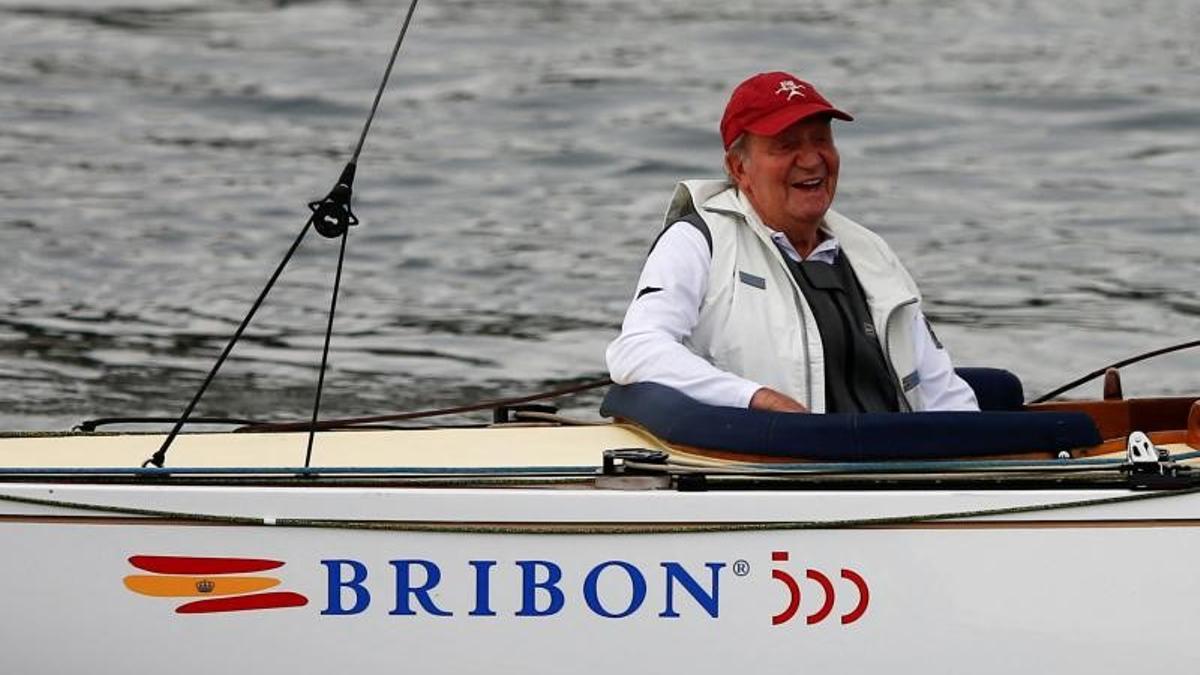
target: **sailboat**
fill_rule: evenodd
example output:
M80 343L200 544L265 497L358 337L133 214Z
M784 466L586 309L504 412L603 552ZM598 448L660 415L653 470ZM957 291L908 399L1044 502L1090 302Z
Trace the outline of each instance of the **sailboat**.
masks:
M102 419L64 433L11 433L0 435L0 598L0 660L10 672L242 672L379 671L536 673L688 670L697 673L762 672L1047 672L1190 671L1188 641L1175 635L1199 615L1190 601L1200 590L1190 567L1200 555L1200 401L1199 397L1124 398L1118 367L1195 342L1136 357L1089 374L1106 378L1102 399L1026 401L1020 379L1004 370L963 369L985 410L979 413L794 415L708 406L653 383L609 387L599 423L568 418L530 399L553 399L567 390L470 406L493 411L490 425L424 426L435 411L342 420L319 419L321 379L311 420L286 424L238 423L228 432L190 432L191 412L302 238L311 230L344 243L357 220L349 206L357 161L383 85L352 157L327 197L313 202L305 226L206 380L169 432L105 431ZM385 84L412 17L413 2L383 80ZM325 346L327 354L337 295L335 282Z

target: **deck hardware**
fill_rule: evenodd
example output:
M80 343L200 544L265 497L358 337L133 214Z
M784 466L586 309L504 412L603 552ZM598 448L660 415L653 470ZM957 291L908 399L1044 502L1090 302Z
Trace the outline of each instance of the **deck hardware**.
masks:
M357 225L359 221L352 211L351 202L356 165L352 162L345 166L336 184L325 198L308 203L308 207L312 213L310 219L315 230L321 235L327 238L337 238L346 233L349 227Z
M1179 465L1170 454L1166 448L1155 446L1146 433L1139 431L1134 431L1128 436L1127 447L1127 462L1132 474L1143 476L1152 475L1156 476L1175 477L1181 473L1188 471L1189 467Z
M603 473L596 478L595 487L599 489L616 490L642 490L665 489L671 487L671 477L666 470L667 452L641 448L606 449L603 454ZM663 465L663 472L650 471L646 469L627 466L626 461L640 464Z
M596 489L605 490L634 491L663 490L671 488L671 477L665 474L660 475L629 475L597 476L594 485Z
M705 492L709 490L708 478L704 473L691 473L689 474L680 474L676 476L675 489L680 492Z
M1123 400L1123 390L1120 377L1120 372L1115 368L1109 368L1105 371L1103 385L1103 400Z
M1127 460L1135 466L1142 465L1156 465L1160 458L1159 451L1144 432L1134 431L1128 436L1127 447Z
M521 421L519 418L521 412L531 412L555 415L558 413L558 405L552 404L524 403L526 404L504 405L496 406L493 410L493 424L503 424Z
M664 451L641 448L620 448L605 450L603 454L603 475L609 476L618 475L626 475L632 473L644 473L642 469L632 469L626 466L625 462L635 462L642 464L666 465L668 454Z

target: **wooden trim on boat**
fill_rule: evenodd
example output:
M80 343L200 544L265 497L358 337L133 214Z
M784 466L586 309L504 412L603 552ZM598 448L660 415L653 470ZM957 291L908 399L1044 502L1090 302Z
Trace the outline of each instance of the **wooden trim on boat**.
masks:
M678 454L720 462L770 464L807 463L817 461L798 458L772 456L713 450L691 446L671 445L671 451ZM1125 455L1127 441L1125 437L1108 440L1098 445L1073 451L1072 458L1095 458L1111 455L1115 457ZM1057 454L1049 452L1029 452L1015 454L974 456L969 459L978 461L995 460L1042 460L1055 459ZM1167 431L1155 431L1147 434L1155 445L1179 445L1185 443L1186 431L1175 429Z
M1185 397L1163 397L1114 400L1058 401L1027 406L1026 410L1033 412L1083 412L1092 417L1103 439L1116 439L1126 437L1133 431L1153 432L1186 429L1190 409L1200 398L1189 396Z
M1200 450L1200 401L1196 401L1191 407L1188 418L1184 442L1193 449Z

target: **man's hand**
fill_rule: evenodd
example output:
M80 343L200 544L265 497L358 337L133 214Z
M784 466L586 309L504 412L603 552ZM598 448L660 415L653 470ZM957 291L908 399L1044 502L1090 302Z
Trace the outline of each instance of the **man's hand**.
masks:
M752 409L781 412L808 413L809 411L805 406L786 395L766 387L762 387L755 392L748 406Z

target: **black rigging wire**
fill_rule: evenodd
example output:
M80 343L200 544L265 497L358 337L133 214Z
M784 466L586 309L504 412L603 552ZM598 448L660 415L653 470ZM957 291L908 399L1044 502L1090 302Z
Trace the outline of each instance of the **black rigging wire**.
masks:
M317 429L317 424L330 343L338 294L342 272L348 234L348 230L344 230L341 239L339 256L335 276L321 363L310 425L304 467L309 468L315 436Z
M1197 339L1146 352L1118 361L1095 370L1090 373L1065 384L1033 400L1028 404L1034 404L1046 402L1078 386L1104 375L1109 368L1119 368L1136 363L1161 355L1200 346L1200 339Z
M258 296L213 366L158 450L144 462L143 466L150 464L162 468L167 451L228 356L291 258L307 233L314 220L310 219L304 226Z
M255 422L235 430L235 432L285 432L306 430L313 426L320 430L344 429L389 422L402 421L488 410L565 396L612 385L613 381L608 376L600 379L584 381L580 383L527 395L480 401L468 404L442 408L402 412L366 417L327 419L315 425L304 422Z
M162 468L168 450L213 379L306 235L311 225L321 236L342 238L332 299L316 393L306 461L310 458L322 391L338 289L340 281L348 228L359 223L350 206L356 164L390 76L399 51L412 20L418 0L412 0L409 7L365 123L354 150L334 187L325 198L309 203L311 215L217 360L158 450L144 462L143 467L150 464Z
M73 427L72 431L87 432L94 432L100 426L119 425L135 425L177 423L178 417L142 416L115 416L85 420ZM243 426L257 424L261 424L262 422L243 418L223 417L191 417L188 421L192 424L225 425Z
M389 79L402 43L410 25L418 0L412 0L406 15L386 68L369 113L350 161L352 164L356 163L361 151L382 96L384 90Z

